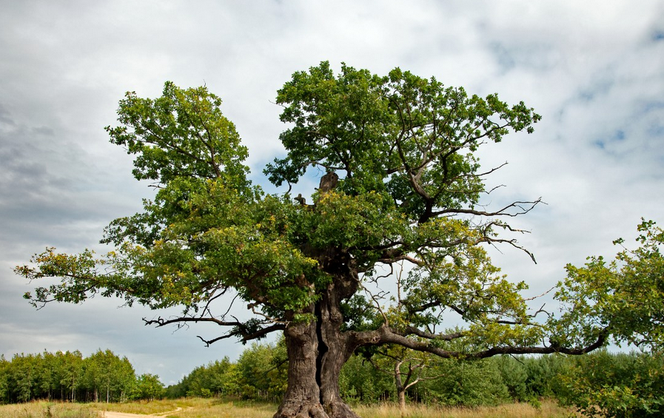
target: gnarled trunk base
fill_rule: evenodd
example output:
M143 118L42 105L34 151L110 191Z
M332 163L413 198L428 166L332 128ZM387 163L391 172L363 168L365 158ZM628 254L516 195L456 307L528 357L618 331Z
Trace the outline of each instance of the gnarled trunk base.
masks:
M305 401L306 400L298 401L294 399L289 399L283 401L273 418L359 418L345 402L336 402L322 406L319 402Z
M288 400L284 400L273 418L328 418L328 416L319 402L302 400L300 401L293 399Z
M356 415L347 404L342 401L339 401L331 403L325 405L324 408L327 413L327 416L331 418L360 418L357 414Z

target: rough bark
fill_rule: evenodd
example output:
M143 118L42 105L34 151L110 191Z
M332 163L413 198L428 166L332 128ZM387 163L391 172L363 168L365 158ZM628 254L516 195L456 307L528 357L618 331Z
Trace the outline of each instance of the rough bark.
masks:
M324 349L320 354L320 377L321 401L328 416L336 418L357 418L357 416L341 398L339 387L339 378L341 369L351 356L355 348L349 344L348 336L341 332L341 327L343 323L343 317L340 307L340 298L345 295L343 289L337 289L332 283L319 304L319 340Z
M316 381L317 369L318 339L316 333L316 324L312 322L292 324L287 327L284 333L289 361L288 376L288 387L281 404L274 418L328 418L320 402L320 394L319 387Z
M286 342L289 359L288 388L281 405L273 418L359 418L343 400L340 395L339 384L339 376L342 367L352 354L354 347L349 341L348 336L341 331L343 320L340 308L340 299L344 296L343 285L340 289L332 283L314 309L316 320L308 324L292 324L285 329Z
M307 324L297 324L289 327L285 330L287 350L289 358L288 383L288 389L274 418L359 418L341 398L338 385L339 373L349 355L338 349L343 347L331 343L328 340L323 348L320 339L321 333L318 321Z

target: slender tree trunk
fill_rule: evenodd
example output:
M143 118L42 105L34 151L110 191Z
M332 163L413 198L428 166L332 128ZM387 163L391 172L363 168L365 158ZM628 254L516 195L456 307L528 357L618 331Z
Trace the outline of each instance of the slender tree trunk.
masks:
M402 361L396 361L394 368L394 373L396 389L398 397L399 408L402 415L403 415L406 409L406 388L403 383L402 379L401 370Z
M405 389L401 388L398 391L398 400L400 412L402 416L405 414L406 408L406 394Z

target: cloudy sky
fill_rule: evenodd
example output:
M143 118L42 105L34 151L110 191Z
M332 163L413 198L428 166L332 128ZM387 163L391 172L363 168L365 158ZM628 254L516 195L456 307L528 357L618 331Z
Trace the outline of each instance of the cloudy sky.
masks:
M0 1L0 353L9 359L13 354L78 349L86 356L101 348L129 358L139 373L157 373L165 383L174 383L196 366L227 355L235 359L244 347L230 340L205 349L195 335L213 336L215 329L156 329L143 326L141 318L155 315L139 308L120 308L121 302L98 298L80 305L50 305L36 312L21 297L34 286L12 273L12 266L27 262L31 255L51 245L65 252L97 247L103 227L112 219L134 213L151 190L131 178L131 158L109 142L103 127L115 123L117 103L128 89L144 97L158 97L166 79L184 87L205 85L224 100L223 111L235 124L249 149L254 181L263 184L262 167L283 151L277 138L283 127L278 120L280 108L273 103L277 90L295 72L328 60L338 69L341 62L382 75L396 67L483 95L496 92L507 102L524 101L544 117L533 135L512 135L481 154L487 165L509 162L488 184L505 186L497 199L534 199L541 196L547 205L518 220L517 226L533 231L520 240L537 256L537 266L523 254L507 248L493 258L512 279L530 282L533 295L561 280L566 262L581 264L587 255L616 253L610 241L622 236L631 242L641 216L664 224L664 3L656 0L478 1L155 1Z

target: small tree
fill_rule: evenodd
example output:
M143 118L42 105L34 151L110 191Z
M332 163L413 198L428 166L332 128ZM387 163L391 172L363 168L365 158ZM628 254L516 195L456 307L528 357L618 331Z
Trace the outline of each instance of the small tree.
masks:
M84 360L84 379L89 390L92 390L94 402L102 400L108 403L114 400L123 400L127 397L136 378L133 367L126 357L120 358L108 349L104 351L99 350Z
M343 366L339 377L340 392L344 400L353 403L358 403L369 404L388 400L395 395L395 384L389 375L381 372L374 367L366 358L365 354L354 354Z
M22 354L20 355L16 354L7 368L8 373L7 380L7 389L11 402L28 402L36 398L36 383L38 379L39 357L31 354L26 355Z
M151 374L142 374L137 379L130 398L137 399L141 399L151 401L163 398L165 394L164 384L159 380L159 376Z
M376 369L391 376L394 382L399 406L402 416L406 410L406 394L408 390L423 381L439 378L441 376L426 374L425 372L431 369L431 356L426 353L408 350L401 346L385 346L373 353L369 360Z
M282 397L286 389L287 379L287 359L284 344L275 345L254 343L249 348L244 350L237 362L237 371L239 379L240 389L243 396L250 398L260 398L272 400L278 399Z
M476 151L488 142L499 142L510 132L529 131L541 117L523 103L510 106L493 94L484 98L396 69L384 77L343 65L337 76L326 61L308 71L296 72L277 94L277 103L283 107L281 120L290 125L279 137L288 153L267 166L265 172L275 187L294 183L317 168L323 177L309 204L304 196L266 194L247 180L248 168L243 162L247 155L233 124L220 113L221 100L204 87L183 90L168 81L161 97L152 101L130 93L120 102L118 127L106 127L112 141L134 155L134 177L154 182L157 190L154 200L146 200L142 213L112 221L102 239L117 249L98 258L91 250L70 256L51 249L32 258L35 264L17 267L16 272L31 280L58 276L62 282L25 296L37 306L49 301L80 302L95 294L124 297L129 304L140 303L155 309L182 306L181 316L146 321L157 326L179 323L210 322L229 329L227 333L203 340L208 344L231 336L246 341L283 331L289 360L288 388L276 416L355 417L339 395L339 370L359 346L392 344L445 357L481 358L506 353L584 353L605 344L607 329L578 344L560 333L552 344L547 340L548 326L535 321L520 293L527 285L507 281L491 263L482 245L502 243L522 249L512 234L522 232L505 221L533 210L540 200L511 202L491 210L482 204L482 197L494 191L484 180L500 167L481 168ZM388 282L393 265L402 261L411 265L398 316L382 315L382 303L370 284ZM228 315L230 301L242 300L256 316L246 321ZM354 328L358 315L369 309L382 318L370 328ZM467 326L454 334L435 332L453 314ZM463 339L473 352L446 350L438 342ZM371 301L358 310L359 301Z
M589 377L581 371L577 374L580 378L574 394L575 401L589 417L599 414L609 417L650 417L661 416L664 406L661 395L664 388L664 377L661 366L664 344L664 256L661 251L664 244L664 231L653 222L644 220L637 228L640 234L637 239L640 247L631 250L623 246L625 240L619 239L613 242L623 248L612 261L608 262L601 256L589 257L584 267L566 266L568 277L559 285L558 298L570 307L556 324L554 339L562 344L583 343L606 333L612 334L616 342L632 344L651 354L646 356L630 358L635 361L627 367L622 367L623 378ZM598 355L586 361L606 361L607 357ZM621 367L616 367L608 373L613 375L620 372ZM585 367L592 370L596 367Z
M67 390L67 397L63 397L64 400L68 398L71 402L76 401L76 390L80 387L83 373L83 363L84 363L82 355L80 351L77 350L73 352L67 352L59 354L61 361L60 369L61 371L60 375L61 379L60 383L62 388Z

